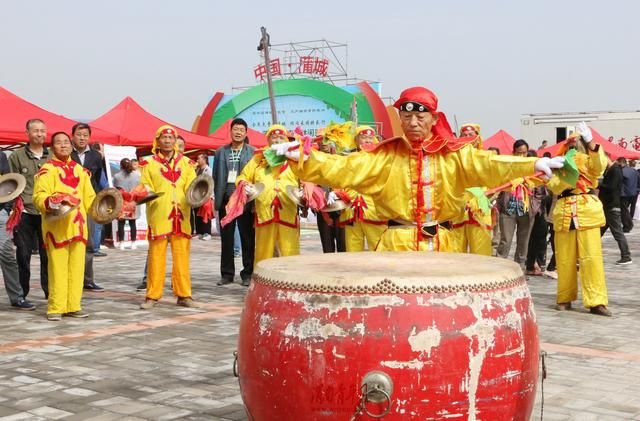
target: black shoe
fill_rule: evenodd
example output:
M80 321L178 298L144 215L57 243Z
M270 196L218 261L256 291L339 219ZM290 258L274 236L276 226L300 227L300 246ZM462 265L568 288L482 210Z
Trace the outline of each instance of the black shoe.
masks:
M242 286L248 287L250 284L250 278L246 278L242 279Z
M100 251L95 251L94 253L94 257L103 257L107 256L107 253Z
M220 286L229 284L233 283L233 278L231 277L222 277L220 281L217 282L217 285Z
M16 304L12 304L12 307L14 307L18 309L27 311L31 311L36 309L35 305L25 299L20 299Z
M102 292L105 290L94 282L92 282L92 283L84 285L84 290L87 290L97 292Z
M618 265L628 265L632 263L632 259L629 257L625 257L627 258L622 258L614 263L616 263Z
M146 281L143 281L137 286L136 291L146 291L147 287L147 285Z

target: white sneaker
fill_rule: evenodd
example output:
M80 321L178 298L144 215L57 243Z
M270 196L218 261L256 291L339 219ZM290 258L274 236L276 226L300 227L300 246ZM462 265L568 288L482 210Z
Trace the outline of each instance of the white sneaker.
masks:
M120 242L118 245L118 249L121 250L125 250L125 244L124 242Z
M548 277L554 279L558 279L558 276L557 271L544 271L543 274Z
M204 234L203 236L202 234L201 240L206 241L207 241L211 240L212 236L208 234Z
M136 244L134 243L136 242L132 242L131 245L131 250L136 250L137 248Z

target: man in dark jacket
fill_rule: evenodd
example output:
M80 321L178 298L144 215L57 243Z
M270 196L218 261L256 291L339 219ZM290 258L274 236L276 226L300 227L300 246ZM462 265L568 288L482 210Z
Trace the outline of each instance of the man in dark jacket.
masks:
M32 119L26 122L26 132L29 142L23 147L13 152L9 157L10 171L22 174L26 180L26 187L20 195L24 208L21 213L20 219L13 231L13 239L16 246L16 257L19 273L19 279L23 292L22 298L26 299L30 289L30 278L31 274L30 263L34 246L37 242L40 259L40 281L45 297L48 297L48 263L47 254L44 245L41 226L42 217L33 203L34 177L50 156L48 150L44 145L46 140L47 132L45 123L39 119Z
M213 173L214 183L215 208L218 213L218 219L222 220L226 214L225 208L231 196L235 190L235 182L238 175L253 156L255 148L248 144L247 131L247 124L243 119L237 118L231 122L231 143L217 150L215 157ZM235 275L234 252L234 233L237 222L241 239L243 268L240 274L243 286L248 286L253 272L255 240L255 233L253 223L253 216L250 204L245 207L245 212L223 228L220 235L222 244L221 257L221 279L217 285L223 285L232 283Z
M74 149L70 157L90 172L91 184L96 194L100 189L100 179L102 175L102 157L99 152L92 150L89 146L89 142L91 134L91 129L89 125L82 123L78 123L72 127L72 141ZM94 250L94 242L93 240L95 223L90 216L88 219L88 238L85 256L84 290L100 292L105 290L94 282L93 258L99 250Z
M625 265L632 263L628 244L622 228L621 211L621 194L623 186L623 178L622 169L618 163L614 163L609 158L609 163L599 187L599 197L603 205L605 215L606 223L601 229L601 235L603 235L609 227L614 238L617 242L621 253L621 259L616 262L616 264Z
M631 231L633 227L633 219L632 204L634 204L637 199L638 195L637 189L638 185L638 172L628 164L625 158L619 158L618 161L622 167L623 183L623 190L621 198L621 211L623 228L623 232L627 233Z

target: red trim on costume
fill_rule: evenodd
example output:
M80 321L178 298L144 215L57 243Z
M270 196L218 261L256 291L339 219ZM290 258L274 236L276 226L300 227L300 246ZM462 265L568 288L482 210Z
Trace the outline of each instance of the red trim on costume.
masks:
M61 168L64 174L65 175L59 174L60 181L64 184L74 189L76 189L79 183L80 179L78 176L75 176L74 171L75 166L78 165L76 162L70 159L66 162L62 162L55 157L48 162L52 165L58 168Z
M48 173L48 169L45 167L42 168L37 172L36 176L40 176L45 174Z
M140 167L144 167L144 166L148 165L149 161L145 159L140 159L138 162L138 163Z
M183 155L177 154L169 161L163 158L156 154L152 157L165 168L160 168L160 172L162 176L173 184L175 184L180 177L182 173L181 168L177 168L179 161L182 159Z
M184 217L181 211L178 207L174 207L168 216L168 219L172 220L172 233L176 233L181 232L181 223L184 218Z
M55 248L61 248L69 245L74 242L79 241L86 245L87 241L83 236L82 233L79 235L75 236L70 239L59 242L56 241L51 232L47 232L46 234L46 238L50 241ZM45 241L45 249L46 247L47 243Z
M186 234L182 232L174 233L169 233L157 235L153 236L151 227L148 228L147 239L150 240L156 240L167 239L173 236L183 237L186 238L190 239L193 237L189 234Z

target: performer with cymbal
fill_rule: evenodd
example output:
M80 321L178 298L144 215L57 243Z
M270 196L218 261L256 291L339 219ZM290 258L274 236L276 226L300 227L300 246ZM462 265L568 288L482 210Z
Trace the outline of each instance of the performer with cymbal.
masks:
M157 130L152 147L153 156L140 164L142 171L140 182L144 188L136 188L131 193L131 198L138 203L154 192L158 197L148 202L146 208L148 227L149 250L148 257L148 276L145 302L140 305L141 309L149 309L154 307L162 296L165 278L167 247L170 243L173 261L171 283L178 305L189 307L197 307L192 299L189 263L191 234L190 214L191 209L186 200L186 191L197 175L190 160L179 152L176 143L176 129L168 125L163 125ZM127 195L123 193L124 200L128 200Z
M42 231L48 258L48 269L49 289L47 317L51 321L60 321L63 315L79 318L87 317L88 313L82 311L81 304L84 276L86 243L88 235L87 213L95 197L88 171L71 159L72 145L69 135L63 132L53 133L51 140L54 157L41 168L35 178L33 197L33 203L44 217L42 221Z
M300 233L298 213L298 205L286 192L288 185L298 189L299 183L298 178L292 172L286 159L275 156L272 150L268 149L257 152L244 168L236 180L236 188L244 188L247 193L254 193L256 183L264 184L264 190L255 198L255 264L263 260L273 257L276 248L281 256L299 255L300 243ZM266 136L269 145L288 142L289 132L284 126L276 124L267 129ZM248 285L250 280L243 280L243 285Z

